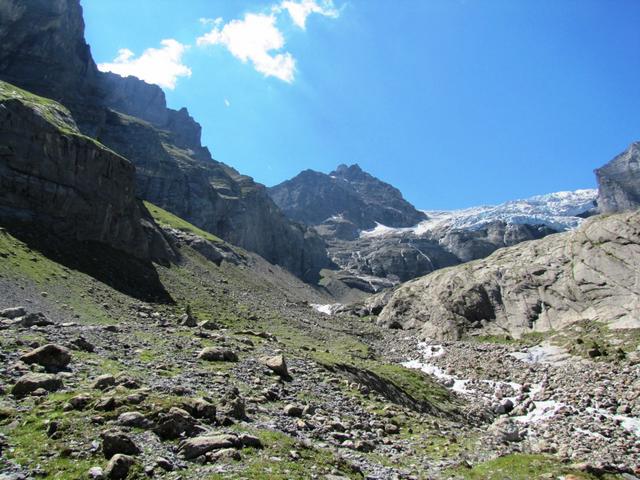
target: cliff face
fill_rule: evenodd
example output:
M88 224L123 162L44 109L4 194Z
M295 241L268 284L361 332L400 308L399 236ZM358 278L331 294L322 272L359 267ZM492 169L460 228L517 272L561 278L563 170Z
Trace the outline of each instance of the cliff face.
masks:
M604 166L595 171L599 185L598 205L601 212L608 213L636 209L640 207L640 142L634 142L627 150L616 157Z
M312 232L287 220L269 198L264 187L223 164L213 160L208 149L200 144L201 126L183 109L177 111L167 108L164 94L160 88L132 77L126 78L98 71L85 41L81 7L78 0L37 0L30 2L8 0L0 4L0 78L60 102L69 108L81 132L96 139L133 163L136 168L136 194L233 243L252 251L308 280L316 280L319 269L329 264L323 242Z
M640 328L640 285L638 281L638 267L640 263L640 212L590 218L576 231L562 233L499 250L487 258L436 272L405 284L389 295L372 299L368 308L379 309L384 306L379 316L380 324L419 329L421 336L444 339L457 339L469 332L496 334L507 332L516 335L529 332L559 329L571 323L582 320L601 321L614 328Z
M328 175L310 170L304 171L292 179L271 188L269 193L278 206L291 218L309 225L317 225L339 216L343 221L349 222L359 229L373 229L377 223L392 227L409 227L425 219L425 215L417 210L403 198L399 190L365 172L357 165L348 166L342 165Z
M33 95L4 82L0 82L0 216L4 224L35 224L46 229L59 238L82 241L90 240L104 243L142 259L166 259L171 251L160 232L145 216L143 207L134 195L134 168L130 162L95 141L80 134L68 110L53 101Z

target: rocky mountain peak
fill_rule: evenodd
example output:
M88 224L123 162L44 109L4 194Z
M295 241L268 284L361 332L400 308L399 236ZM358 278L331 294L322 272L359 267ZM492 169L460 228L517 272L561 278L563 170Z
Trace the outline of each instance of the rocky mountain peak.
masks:
M640 207L640 142L633 142L628 149L613 159L608 163L595 171L599 185L598 205L601 212L608 213L630 210Z
M400 191L391 185L378 179L365 171L357 164L349 166L342 164L329 174L309 170L305 170L295 177L269 189L269 193L274 201L290 218L308 225L317 225L338 219L352 223L357 229L367 229L375 227L377 223L395 227L409 227L425 219L425 215L404 199Z

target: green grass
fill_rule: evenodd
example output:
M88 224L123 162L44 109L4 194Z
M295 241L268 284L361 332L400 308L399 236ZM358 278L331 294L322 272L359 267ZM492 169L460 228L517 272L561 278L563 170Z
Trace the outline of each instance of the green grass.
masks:
M249 448L241 450L242 462L234 462L235 467L231 471L206 477L211 480L233 479L262 480L266 478L270 480L297 480L308 479L314 471L321 478L335 470L337 474L352 479L363 479L362 475L356 472L342 460L333 455L328 449L305 448L294 439L283 433L267 430L252 430L248 432L261 438L264 449L257 449ZM290 456L290 451L295 451L299 454L299 458L295 459Z
M90 443L100 435L97 429L86 422L85 414L81 412L63 412L62 405L74 394L68 393L49 395L43 403L35 405L26 412L16 416L17 426L7 424L6 422L0 423L0 432L8 434L12 448L3 453L8 459L28 468L40 468L47 474L44 478L59 479L83 478L90 467L106 463L103 458L95 456L86 456L75 458L69 454L81 444L81 449L85 452L90 449ZM52 439L46 436L47 424L52 421L57 421L63 434L60 439Z
M218 237L195 226L179 217L149 202L145 201L144 204L152 215L157 223L161 225L166 226L197 235L209 241L216 243L222 242L222 240Z
M511 454L482 463L469 469L462 467L448 471L455 478L461 478L467 480L527 480L557 478L563 475L571 474L580 479L587 480L594 480L598 477L572 469L552 457L541 455ZM605 475L599 480L614 480L622 477L614 475Z

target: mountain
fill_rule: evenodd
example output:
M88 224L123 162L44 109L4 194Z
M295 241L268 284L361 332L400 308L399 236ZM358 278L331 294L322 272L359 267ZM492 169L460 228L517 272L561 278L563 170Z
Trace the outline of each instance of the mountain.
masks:
M375 228L358 232L358 237L346 241L333 234L323 225L316 227L327 242L330 255L334 263L340 267L348 283L372 292L421 276L436 270L488 256L498 249L574 228L595 211L596 190L580 190L575 192L560 192L518 200L495 206L484 206L455 211L426 211L427 219L411 227L394 228L379 224ZM366 282L352 280L359 277L367 277Z
M601 212L606 213L635 209L640 207L640 142L633 142L626 151L617 156L604 166L595 171L597 177L599 189L598 204Z
M288 217L308 225L317 225L327 222L339 221L352 225L357 229L365 229L372 228L378 223L396 227L409 227L426 218L425 214L419 211L403 198L399 190L363 171L358 165L354 164L350 166L342 165L328 175L311 170L305 170L295 177L269 189L269 195Z
M0 80L0 215L3 227L31 228L35 226L58 238L73 242L93 241L105 244L142 260L167 260L174 256L170 246L135 195L134 168L130 162L94 140L81 134L68 110L56 102L29 93Z
M640 296L636 265L640 262L640 213L634 212L589 219L579 229L499 250L487 258L434 273L403 285L384 300L384 307L379 315L379 323L406 328L419 328L421 336L442 339L458 339L471 332L485 334L500 334L505 332L517 336L534 331L558 330L578 321L598 321L615 328L640 328L639 302Z
M213 233L251 251L258 253L271 262L283 266L302 278L313 281L317 279L318 271L329 263L323 242L313 231L288 220L270 199L265 187L212 158L209 150L200 143L201 127L191 118L186 109L174 110L167 108L164 94L160 88L132 77L126 78L98 71L84 38L84 24L79 0L36 0L28 2L6 0L0 5L0 78L36 94L55 100L68 108L80 132L98 141L134 164L136 176L136 194Z

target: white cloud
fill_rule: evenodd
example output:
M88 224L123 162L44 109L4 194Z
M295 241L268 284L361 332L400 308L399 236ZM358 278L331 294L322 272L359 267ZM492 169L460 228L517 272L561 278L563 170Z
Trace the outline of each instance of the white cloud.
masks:
M224 103L226 107L230 107L231 105L230 101L229 100L225 98L224 101Z
M273 76L289 83L293 82L295 69L295 60L289 52L275 53L284 47L285 43L282 32L276 26L276 17L272 14L263 14L247 13L242 20L233 20L222 27L215 27L208 33L198 38L196 43L200 46L215 45L223 45L237 58L244 62L250 61L256 70L266 76Z
M224 24L220 17L213 21L209 19L200 19L201 23L214 25L211 31L197 39L197 43L200 47L211 45L224 45L232 55L244 62L251 62L256 70L266 76L272 76L289 83L293 83L296 67L296 62L292 54L283 50L285 46L285 37L275 24L285 10L295 25L304 30L306 25L307 17L312 14L318 14L332 18L339 17L339 11L334 7L333 0L284 0L270 8L270 13L246 13L243 19L237 19Z
M110 63L104 63L98 64L99 70L112 72L122 76L135 76L149 83L155 84L170 89L174 90L178 77L191 77L191 69L182 63L182 56L188 47L173 39L166 39L161 42L162 48L148 48L136 59L134 52L128 49L120 49L116 58Z
M283 9L287 10L293 22L299 27L304 30L306 26L306 20L308 16L314 13L333 18L337 18L339 14L338 10L334 7L332 0L320 0L320 4L317 0L302 0L298 1L286 0L281 3L277 9Z

